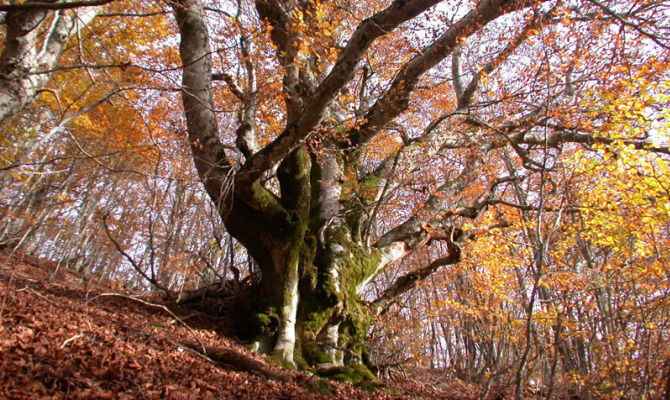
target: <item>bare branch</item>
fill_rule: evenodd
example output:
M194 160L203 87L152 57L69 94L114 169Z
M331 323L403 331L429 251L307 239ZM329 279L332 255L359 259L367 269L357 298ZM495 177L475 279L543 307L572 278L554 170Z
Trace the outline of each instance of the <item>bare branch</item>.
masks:
M478 71L466 87L461 87L458 97L458 108L465 109L471 105L473 96L480 83L482 78L492 72L504 62L529 36L540 24L543 18L533 17L513 39L508 44L503 50ZM454 60L457 60L456 51L454 54ZM459 88L455 86L457 94L459 92ZM456 85L459 81L454 77Z
M169 315L177 322L186 328L193 337L203 351L205 350L205 346L200 340L197 334L194 329L189 326L184 320L180 318L165 305L152 303L144 300L135 296L130 296L119 293L107 292L109 293L102 293L91 298L87 298L86 305L90 302L95 300L99 298L108 297L118 297L137 302L143 305L148 307L157 308L163 311Z
M82 1L58 2L54 0L50 1L29 1L19 4L0 5L0 12L8 12L26 10L34 10L38 9L45 10L61 10L78 8L83 7L98 6L110 3L116 0L94 0Z
M228 86L233 95L237 97L240 101L245 101L246 96L243 91L235 81L232 76L228 73L222 72L224 73L216 73L212 74L212 81L224 81Z
M606 13L611 16L625 26L630 27L637 31L644 36L652 40L653 42L669 51L670 49L670 45L665 43L661 39L669 40L666 38L662 38L652 33L647 31L637 24L631 22L627 20L622 17L615 11L610 8L597 0L587 0L602 9Z
M168 289L162 285L152 277L148 276L131 256L125 251L122 248L116 239L113 237L107 224L107 218L110 216L106 215L102 218L103 226L108 237L114 246L120 254L124 256L126 259L136 271L138 273L146 280L151 284L166 294L168 298L172 298L173 296L172 292Z

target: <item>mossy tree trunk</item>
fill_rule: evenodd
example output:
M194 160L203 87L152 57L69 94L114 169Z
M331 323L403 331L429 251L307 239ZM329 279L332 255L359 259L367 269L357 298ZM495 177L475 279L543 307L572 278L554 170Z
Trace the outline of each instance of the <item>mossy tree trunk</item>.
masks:
M317 161L302 145L281 163L277 171L277 176L281 189L281 197L276 197L260 186L257 197L266 196L264 209L253 208L240 197L231 196L232 203L222 215L227 228L248 250L258 264L262 274L260 301L244 312L250 319L244 328L247 335L255 336L260 346L290 364L298 364L302 367L317 365L328 366L342 365L345 361L360 362L362 343L371 322L373 309L360 298L362 285L393 258L389 251L366 245L363 241L361 232L364 212L351 205L354 194L346 190L342 178L343 162L333 155Z

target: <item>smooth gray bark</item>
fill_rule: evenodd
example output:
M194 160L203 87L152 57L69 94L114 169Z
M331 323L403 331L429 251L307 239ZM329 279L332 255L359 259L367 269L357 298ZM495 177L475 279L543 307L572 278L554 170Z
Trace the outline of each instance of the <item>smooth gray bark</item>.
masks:
M24 109L46 85L52 74L68 41L80 30L92 21L100 10L100 7L84 7L71 10L52 10L44 8L26 8L13 9L4 16L7 29L4 49L0 58L0 123L4 122ZM43 42L39 46L39 35L45 35ZM35 2L29 1L24 4L28 5Z

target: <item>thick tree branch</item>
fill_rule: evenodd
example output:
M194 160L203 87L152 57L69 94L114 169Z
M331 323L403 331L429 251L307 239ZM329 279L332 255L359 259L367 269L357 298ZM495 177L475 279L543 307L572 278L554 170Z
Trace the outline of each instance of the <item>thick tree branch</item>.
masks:
M456 238L444 238L448 240L448 247L449 251L447 256L437 259L427 266L417 268L396 279L379 297L370 303L370 305L375 313L379 315L383 314L396 302L400 295L414 288L419 283L443 266L457 264L461 259L461 251L457 244L451 240Z
M409 249L413 250L425 244L428 237L428 231L425 229L436 222L436 217L456 208L453 198L456 194L461 193L477 179L479 175L479 171L484 162L484 155L481 154L468 161L462 173L457 177L446 182L442 185L430 196L421 210L421 213L417 213L404 223L391 230L382 236L374 246L382 248L390 245L395 242L404 242Z
M670 155L670 147L666 146L659 146L648 140L638 139L618 139L582 133L572 130L558 130L553 133L546 139L543 137L522 133L509 137L513 143L540 146L546 143L548 147L557 147L565 143L578 143L590 146L594 144L600 144L611 145L617 143L622 143L626 145L631 145L638 149L660 154Z
M483 155L478 155L469 160L462 173L457 177L448 181L441 186L431 195L422 208L405 222L399 225L385 234L373 245L385 254L384 260L369 275L360 286L366 284L389 264L398 260L429 243L435 233L449 229L454 229L452 224L447 220L452 217L459 216L474 218L487 206L480 201L475 207L464 207L456 203L454 199L457 194L462 192L478 178L480 169L483 164L484 159Z
M227 191L228 177L231 167L218 136L218 127L214 109L212 87L211 54L208 42L208 33L204 18L204 11L201 0L183 0L173 5L181 38L179 50L183 65L182 100L186 117L188 138L198 173L210 197L221 209Z
M482 77L488 75L500 66L530 35L533 31L539 27L543 18L533 17L513 39L508 44L505 48L478 71L466 87L458 87L461 78L454 77L455 85L455 89L458 96L458 109L466 109L472 104L473 96L478 87L481 82ZM460 64L455 55L454 62ZM457 73L462 74L459 67Z
M497 126L472 116L468 119L474 124L489 129L505 139L504 143L493 144L497 147L507 144L511 145L520 157L533 164L537 163L528 158L529 152L520 148L519 145L538 146L546 146L552 148L558 148L561 144L572 143L577 143L589 146L596 144L610 145L620 143L633 146L637 149L660 154L670 154L670 147L656 144L649 140L639 139L610 138L589 133L581 133L578 128L549 123L537 109L525 116L513 121ZM534 126L543 126L551 129L546 136L522 131L514 134L507 133L513 131L526 130Z
M296 28L296 24L291 17L296 4L295 0L256 0L255 4L260 17L270 22L272 27L271 36L273 42L277 48L277 56L284 72L283 83L284 99L286 107L287 124L292 124L299 116L302 106L303 99L298 89L300 65L298 58L299 47L302 40L300 30Z
M241 55L244 61L247 77L247 81L245 93L245 97L242 104L242 109L240 113L239 118L241 124L240 129L244 125L244 130L238 129L236 143L246 158L248 158L258 151L258 143L256 139L256 113L258 106L258 85L257 80L256 65L250 53L250 45L248 36L243 36L240 40ZM240 24L242 23L238 15L237 19ZM238 11L242 7L238 5Z
M238 187L247 187L261 176L264 171L268 170L302 142L322 120L332 100L344 85L353 78L358 64L364 53L375 39L391 31L404 22L413 18L441 0L408 0L406 1L395 1L386 9L363 21L356 30L339 56L332 70L315 91L309 97L300 114L300 118L288 126L284 132L271 143L256 154L244 164L240 172L238 182Z
M465 83L463 79L464 75L461 63L462 47L461 43L454 48L452 53L451 70L452 76L455 95L460 105L460 100L463 96L465 88Z
M24 3L18 4L0 5L0 12L6 12L30 10L63 10L84 7L98 6L110 3L116 0L100 0L78 1L66 1L60 2L56 0L48 1L33 1L29 0Z
M235 81L233 77L228 73L225 72L221 73L212 73L212 81L224 81L227 85L232 94L240 100L243 101L245 100L246 96L243 91Z
M529 5L531 1L497 0L484 0L478 4L476 8L472 10L452 26L440 37L403 66L394 79L389 90L375 103L366 115L366 123L352 133L350 140L354 146L366 143L373 137L388 123L394 119L409 107L409 99L419 80L423 74L436 65L451 53L462 40L477 31L484 25L492 21L507 12L524 8Z

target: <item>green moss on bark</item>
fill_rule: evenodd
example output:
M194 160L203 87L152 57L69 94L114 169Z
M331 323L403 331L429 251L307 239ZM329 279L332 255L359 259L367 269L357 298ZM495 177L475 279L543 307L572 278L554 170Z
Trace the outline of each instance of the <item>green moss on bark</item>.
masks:
M236 317L237 329L238 334L242 339L251 340L261 336L270 336L274 334L279 324L279 317L275 308L270 306L265 312L257 312L249 307L249 308L241 306L242 301L240 303L240 309L235 313Z
M371 383L377 379L364 365L360 364L359 365L345 366L329 368L318 371L319 375L336 381L349 382L360 387L362 389L367 391L374 392L376 387Z
M338 346L358 350L362 353L362 344L374 317L368 308L361 300L357 292L358 285L376 271L382 257L381 252L364 246L352 238L349 224L326 227L322 238L324 242L319 245L310 271L302 274L300 322L302 327L302 336L305 341L315 342L320 332L330 322L337 321L340 325ZM324 351L321 355L313 349L319 346L313 346L305 356L313 365L333 361Z

